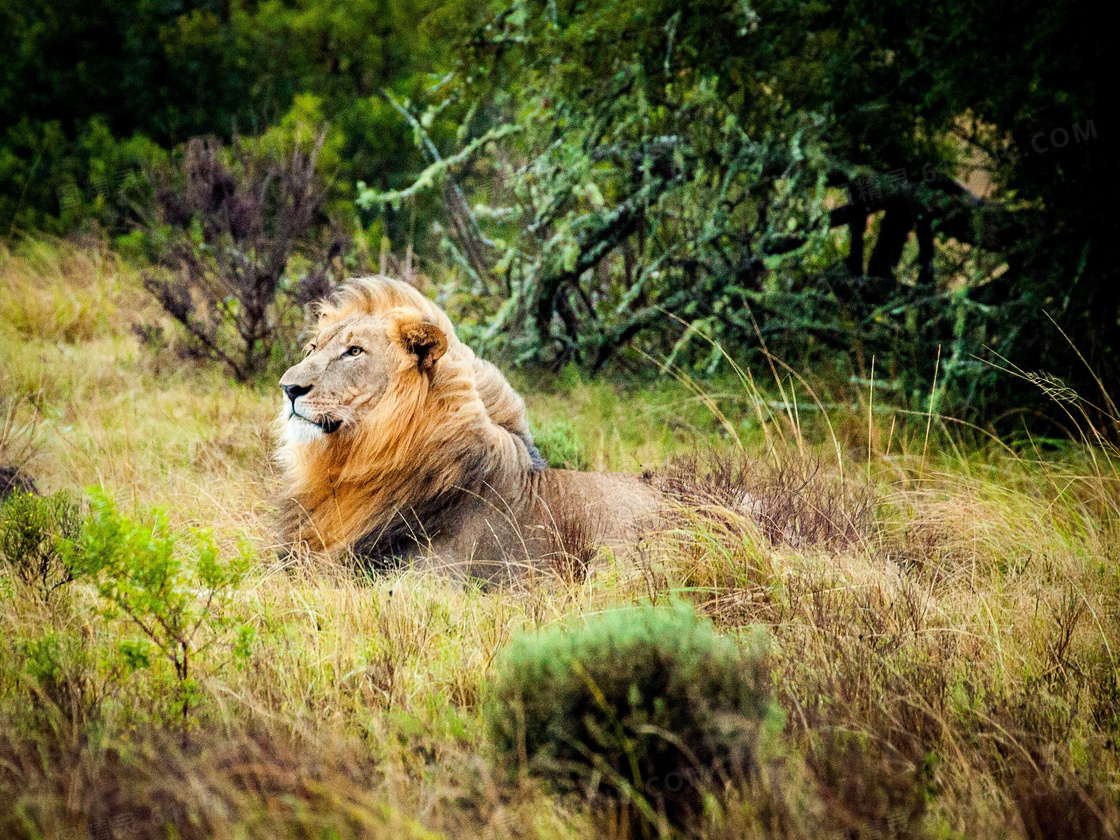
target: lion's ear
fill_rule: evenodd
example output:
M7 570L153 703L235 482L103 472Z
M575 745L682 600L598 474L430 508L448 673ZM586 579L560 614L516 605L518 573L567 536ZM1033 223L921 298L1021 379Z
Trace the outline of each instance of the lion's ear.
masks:
M419 369L424 372L429 372L448 349L448 341L446 335L437 325L424 321L418 321L401 327L401 337L406 349L416 357Z

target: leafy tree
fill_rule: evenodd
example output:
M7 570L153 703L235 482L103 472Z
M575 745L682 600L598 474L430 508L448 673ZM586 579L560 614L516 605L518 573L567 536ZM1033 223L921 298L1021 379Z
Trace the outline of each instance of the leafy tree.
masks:
M711 366L708 338L738 356L764 347L792 360L870 375L870 367L924 406L934 379L936 404L987 416L1033 403L1033 372L1058 376L1083 393L1120 386L1120 317L1116 217L1107 207L1117 174L1114 121L1103 95L1107 27L1068 0L1025 7L1008 3L745 0L513 0L499 4L473 0L293 0L53 3L0 1L0 37L14 46L0 70L0 234L36 227L62 232L87 223L122 232L153 199L139 174L164 165L169 151L197 136L258 136L302 111L309 97L340 139L337 173L326 201L336 217L360 193L366 236L413 242L428 259L451 262L466 281L460 297L479 341L508 344L518 358L598 367L645 352ZM999 372L1004 358L1025 371L1023 380Z
M1117 320L1113 217L1099 212L1115 178L1115 159L1100 142L1108 117L1098 112L1104 32L1070 4L1049 5L1038 16L1005 6L943 3L653 2L612 0L591 4L520 0L467 34L456 94L472 107L461 127L463 151L501 125L519 129L489 154L424 174L452 178L478 208L489 259L475 286L503 277L511 303L479 313L496 339L512 331L521 357L580 360L594 368L627 345L664 354L678 318L735 352L765 341L771 350L811 361L845 359L866 376L871 358L917 400L928 397L931 376L962 412L1031 399L988 363L1002 357L1092 385L1085 368L1046 317L1053 316L1108 379ZM1066 153L1027 157L1027 138L1054 132ZM474 246L451 224L446 247L465 254ZM968 189L970 166L992 181L983 194ZM394 202L414 193L367 192L366 202ZM642 272L656 263L661 289ZM730 199L719 191L732 172Z

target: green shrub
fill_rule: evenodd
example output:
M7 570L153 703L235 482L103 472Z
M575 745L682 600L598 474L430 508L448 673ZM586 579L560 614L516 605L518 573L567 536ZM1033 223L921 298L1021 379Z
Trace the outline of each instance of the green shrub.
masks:
M46 497L20 491L11 494L0 508L0 557L23 583L45 598L74 578L75 568L64 556L62 549L63 541L75 539L81 534L84 520L81 505L62 492Z
M67 629L55 630L40 626L40 634L16 640L14 647L16 667L20 669L19 681L25 691L19 694L22 707L18 718L40 732L57 732L57 727L64 723L79 727L96 721L101 717L105 683L98 679L98 651L90 636Z
M550 421L534 431L534 442L541 454L551 467L578 470L587 470L591 465L583 442L574 424L570 420L559 419Z
M197 663L202 652L215 642L230 623L227 608L249 565L247 548L236 558L223 562L209 532L194 528L188 534L171 530L165 512L154 511L148 523L135 522L117 512L111 500L98 491L91 495L92 514L80 538L67 544L64 551L72 567L91 577L106 605L106 618L125 616L143 635L120 652L133 668L149 666L153 653L170 665L174 673L168 695L185 728L198 696Z
M687 605L666 608L646 607L614 610L573 623L519 636L500 654L484 710L492 739L508 765L518 765L565 788L619 799L630 808L631 818L647 825L659 819L658 811L677 825L700 808L705 791L742 776L750 770L759 725L769 706L764 688L760 649L743 649L734 640L718 635L709 621L697 617Z

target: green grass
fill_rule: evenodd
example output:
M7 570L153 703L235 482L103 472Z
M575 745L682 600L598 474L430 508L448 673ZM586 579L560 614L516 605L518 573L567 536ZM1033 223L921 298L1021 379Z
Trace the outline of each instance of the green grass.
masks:
M0 462L19 461L46 493L98 487L141 529L162 507L184 562L196 562L190 528L209 530L223 563L251 554L248 569L192 641L190 710L184 719L173 661L150 649L151 638L90 579L80 578L43 599L6 563L0 571L0 835L18 837L618 837L629 829L618 813L529 776L502 773L481 713L493 663L513 636L623 606L688 601L730 640L754 640L760 627L770 636L765 678L786 722L750 777L712 795L690 829L703 837L1111 837L1117 835L1120 720L1120 486L1109 447L1006 445L947 421L895 411L855 385L807 383L782 370L701 383L647 377L644 385L513 375L553 456L591 469L662 469L674 457L716 450L732 465L739 485L767 501L768 527L735 515L708 459L674 469L712 502L680 510L657 545L636 562L598 560L584 576L540 576L524 587L483 590L412 572L365 579L328 564L283 568L269 521L280 478L269 457L277 389L234 385L219 371L143 348L130 326L162 318L138 288L137 272L105 251L63 243L25 242L0 257Z

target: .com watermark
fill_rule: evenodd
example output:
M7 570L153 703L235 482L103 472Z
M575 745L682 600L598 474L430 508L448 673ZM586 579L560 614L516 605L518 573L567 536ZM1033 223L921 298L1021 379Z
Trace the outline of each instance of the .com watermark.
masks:
M914 169L900 167L879 175L866 175L839 186L848 189L860 202L867 204L881 200L884 194L884 186L902 189L917 183L932 184L939 180L956 180L958 176L957 169L945 162L927 162ZM1080 123L1076 122L1067 127L1060 126L1047 131L1038 131L1031 135L1027 141L1028 149L1023 149L1012 137L1004 147L992 150L991 157L995 164L1014 163L1033 154L1042 155L1066 149L1099 138L1094 119L1089 119Z
M1032 135L1029 140L1030 150L1037 154L1046 154L1050 151L1064 149L1072 143L1078 145L1091 139L1097 139L1097 132L1094 121L1090 119L1083 124L1073 123L1068 130L1064 127L1056 127L1048 133L1043 131L1038 132ZM1017 152L1017 147L1013 139L1005 151L1010 150L1013 155ZM1029 156L1030 152L1024 152L1023 157Z

